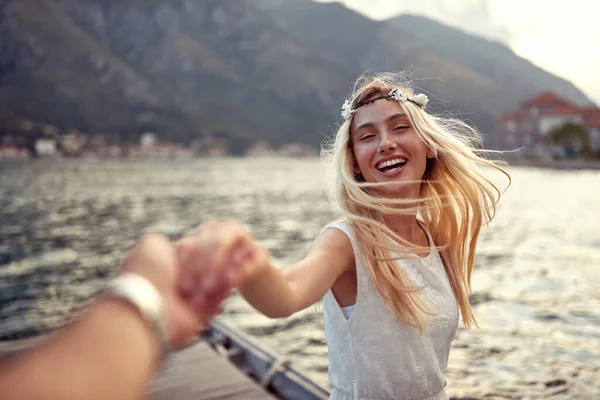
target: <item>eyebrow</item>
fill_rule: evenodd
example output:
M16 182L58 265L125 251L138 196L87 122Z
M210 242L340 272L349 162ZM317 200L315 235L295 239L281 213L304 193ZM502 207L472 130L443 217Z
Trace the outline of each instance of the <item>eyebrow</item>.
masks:
M388 123L393 120L399 118L406 117L406 113L397 113L393 115L387 118L386 117L385 123ZM371 128L375 126L375 124L371 122L366 123L362 124L355 129L355 133L365 128Z

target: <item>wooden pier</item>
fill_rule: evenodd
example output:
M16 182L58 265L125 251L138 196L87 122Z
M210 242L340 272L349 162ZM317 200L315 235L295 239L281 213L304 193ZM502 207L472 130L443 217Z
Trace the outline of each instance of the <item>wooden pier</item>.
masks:
M224 357L215 352L206 342L202 341L181 351L171 355L156 377L148 397L151 400L213 400L245 399L249 400L262 399L276 399L258 385L238 369Z

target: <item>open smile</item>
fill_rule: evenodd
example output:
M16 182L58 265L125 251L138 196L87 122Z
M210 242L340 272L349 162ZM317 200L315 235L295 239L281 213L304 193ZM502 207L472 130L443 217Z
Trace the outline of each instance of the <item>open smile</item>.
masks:
M400 172L406 164L407 160L402 157L394 157L396 158L381 161L376 164L376 168L385 176L392 176Z

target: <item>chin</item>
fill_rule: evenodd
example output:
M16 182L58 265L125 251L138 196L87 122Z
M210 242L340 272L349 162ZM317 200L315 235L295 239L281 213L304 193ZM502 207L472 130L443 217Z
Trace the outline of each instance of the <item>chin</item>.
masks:
M418 197L420 190L420 183L409 183L406 181L416 181L419 179L392 179L390 180L383 180L379 182L386 182L389 184L384 187L381 187L377 189L378 194L383 197L398 198L407 198Z

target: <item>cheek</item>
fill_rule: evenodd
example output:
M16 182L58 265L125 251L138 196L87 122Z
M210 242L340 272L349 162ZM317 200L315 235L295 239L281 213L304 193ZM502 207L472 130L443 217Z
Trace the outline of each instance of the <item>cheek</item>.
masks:
M421 143L421 146L419 146L418 152L418 156L419 174L424 175L426 170L428 161L427 156L427 147L425 146ZM418 178L422 180L422 176Z
M417 159L424 164L426 163L428 149L426 144L418 137L416 132L412 138L412 142L411 144L413 157L419 158Z
M367 147L362 145L357 145L359 146L354 146L353 152L354 156L354 166L355 172L359 173L364 169L368 167L369 163L369 151Z

